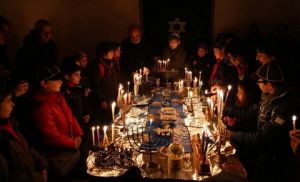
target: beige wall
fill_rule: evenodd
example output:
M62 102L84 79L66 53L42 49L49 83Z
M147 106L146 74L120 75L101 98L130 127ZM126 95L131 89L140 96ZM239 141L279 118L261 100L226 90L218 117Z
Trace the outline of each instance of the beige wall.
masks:
M276 24L281 23L287 23L290 27L290 33L296 37L300 38L299 32L300 32L300 0L214 0L214 9L213 18L214 36L223 31L230 31L238 33L240 36L244 36L247 31L248 25L252 23L256 23L260 27L263 32L269 31L273 31Z
M9 56L14 57L16 50L21 44L21 40L33 26L34 22L39 18L43 18L47 19L52 23L54 31L54 38L59 47L61 57L78 50L86 51L93 59L95 46L100 40L114 40L119 41L126 37L128 25L140 22L140 0L0 0L0 15L7 17L12 22L12 29L11 36L9 40ZM272 31L277 23L286 23L290 25L291 34L300 38L300 1L298 0L232 0L212 0L214 3L212 23L213 35L214 36L223 31L230 31L235 32L242 36L246 34L248 25L252 23L257 23L263 32Z
M60 54L61 57L78 50L82 50L88 52L93 58L94 54L95 46L100 40L112 40L119 41L123 39L127 36L127 30L129 25L133 23L140 23L139 0L0 0L0 15L4 16L9 19L12 25L12 30L9 41L9 55L15 55L16 50L21 44L22 39L29 31L32 28L35 21L40 18L48 19L53 26L54 34L54 39L59 48Z

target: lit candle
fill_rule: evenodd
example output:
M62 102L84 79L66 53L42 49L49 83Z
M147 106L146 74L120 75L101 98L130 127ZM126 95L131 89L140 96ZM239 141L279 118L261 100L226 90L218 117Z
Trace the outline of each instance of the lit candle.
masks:
M151 128L153 120L153 119L151 117L150 122L149 124Z
M166 70L167 68L168 70L170 60L168 57L167 62Z
M109 127L105 126L103 128L104 133L103 146L104 146L109 143L107 135L107 128Z
M205 93L206 94L208 94L208 90L206 88Z
M96 130L97 134L97 140L99 147L100 145L100 127L98 125L96 128L97 132Z
M199 83L201 80L201 70L199 73Z
M228 84L227 91L225 99L225 105L227 102L227 98L228 100L229 93L232 88L232 87L233 86L229 85Z
M95 132L94 134L95 130L95 129L94 125L91 129L92 135L92 141L94 147L95 145Z
M140 75L142 75L142 69L138 70L140 71Z
M124 104L126 107L127 104L127 93L123 95Z
M131 102L131 92L129 92L128 95L128 104L132 103Z
M196 88L197 86L197 78L195 76L193 83L193 88Z
M114 125L113 123L111 127L112 129L112 143L114 143Z
M158 60L158 70L161 70L161 60Z
M193 91L189 91L189 96L187 97L192 98L193 96Z
M128 87L128 93L130 90L130 82L128 80L127 87L128 85L127 89Z
M115 108L116 104L114 101L111 105L112 111L112 122L114 122L115 118Z
M296 128L296 122L297 118L294 114L292 117L293 125L293 129L295 132Z
M219 115L222 115L223 113L224 104L223 97L224 99L224 94L222 90L220 92L220 111Z

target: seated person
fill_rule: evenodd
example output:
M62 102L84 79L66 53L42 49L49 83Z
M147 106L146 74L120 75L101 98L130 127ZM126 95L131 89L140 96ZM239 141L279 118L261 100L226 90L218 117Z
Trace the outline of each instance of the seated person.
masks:
M1 87L0 92L0 170L0 181L3 182L15 181L16 182L26 181L37 182L43 182L47 181L47 171L48 163L44 158L39 155L39 153L29 146L26 140L16 128L14 120L11 118L11 114L14 107L13 95L12 91L7 86L7 81L2 79L1 79L0 83Z
M56 177L63 177L67 176L77 163L80 156L79 148L81 144L81 138L83 133L78 122L74 116L62 93L60 92L62 84L62 75L59 68L54 65L40 65L37 70L36 74L39 81L40 87L33 97L33 115L36 132L36 139L38 142L39 149L49 162L49 173Z
M259 106L260 97L261 93L259 89L255 83L251 80L244 80L238 82L238 91L235 105L225 105L223 115L224 116L223 120L226 125L227 123L228 129L238 131L256 131L257 127L257 123Z

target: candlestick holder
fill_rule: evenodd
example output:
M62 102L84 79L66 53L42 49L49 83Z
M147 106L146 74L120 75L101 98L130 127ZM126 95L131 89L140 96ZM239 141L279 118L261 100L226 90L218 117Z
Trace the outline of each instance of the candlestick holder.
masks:
M164 144L166 145L159 147L159 145L161 142L158 135L156 128L153 126L153 122L149 123L149 124L145 126L143 126L139 128L139 126L132 126L130 130L130 128L128 128L126 133L130 146L134 151L138 153L142 153L144 155L148 155L149 157L149 161L145 163L142 167L142 169L146 176L159 176L163 173L162 172L161 166L153 161L153 155L155 155L159 153L163 153L168 147L170 144L170 142ZM163 135L162 132L159 134ZM171 135L168 136L171 137Z

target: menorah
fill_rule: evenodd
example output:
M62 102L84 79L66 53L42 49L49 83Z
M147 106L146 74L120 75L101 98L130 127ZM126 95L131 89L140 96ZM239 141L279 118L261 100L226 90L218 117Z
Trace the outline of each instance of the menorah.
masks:
M132 124L131 128L127 128L127 132L126 132L129 143L132 149L136 152L144 154L149 155L149 162L145 163L142 167L143 171L147 174L154 174L161 173L161 167L157 163L153 162L153 155L160 153L162 153L167 149L171 142L170 143L170 140L161 141L163 139L159 137L171 138L173 134L171 129L169 128L161 128L152 126L152 120L149 121L147 126L141 125L143 126L133 126Z

